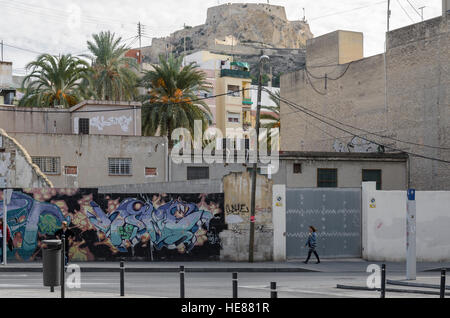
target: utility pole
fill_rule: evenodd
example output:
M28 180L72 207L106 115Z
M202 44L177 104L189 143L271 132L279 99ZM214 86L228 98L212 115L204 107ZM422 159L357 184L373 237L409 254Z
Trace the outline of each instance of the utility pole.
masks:
M269 62L270 58L266 55L263 55L263 52L261 50L261 56L259 62L259 68L258 91L257 107L256 118L256 156L253 157L257 160L253 163L252 176L251 203L250 229L249 250L249 262L253 264L254 256L254 247L255 225L255 217L256 197L257 169L259 158L259 140L260 118L261 105L262 93L262 82L264 61Z
M3 62L4 61L3 58L3 39L1 42L1 61Z
M144 27L139 21L138 24L138 28L139 46L139 58L138 60L140 68L140 71L142 71L142 36Z
M390 18L391 14L390 5L390 0L388 0L387 17L387 32L391 31L390 30Z

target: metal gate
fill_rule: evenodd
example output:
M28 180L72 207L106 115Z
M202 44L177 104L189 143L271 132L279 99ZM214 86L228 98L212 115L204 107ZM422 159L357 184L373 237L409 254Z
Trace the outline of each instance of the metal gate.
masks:
M361 257L361 189L286 189L286 196L287 202L286 213L287 257L291 259L296 258L305 258L309 249L304 246L308 236L308 229L310 225L316 227L318 236L317 251L320 257L330 258L345 257Z

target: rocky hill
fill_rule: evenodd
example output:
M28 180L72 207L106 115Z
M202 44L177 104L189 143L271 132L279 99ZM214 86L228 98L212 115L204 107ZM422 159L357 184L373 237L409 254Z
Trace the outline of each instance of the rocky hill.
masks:
M143 48L144 63L158 63L158 55L171 53L180 54L189 54L201 50L208 50L216 53L229 54L248 61L252 65L256 61L262 50L274 60L274 67L273 71L275 75L298 69L304 65L304 48L307 40L313 37L308 24L303 21L289 21L286 16L285 7L266 4L244 4L226 4L214 7L208 8L206 23L195 27L187 27L173 33L167 37L153 39L151 46ZM255 72L255 67L251 70Z

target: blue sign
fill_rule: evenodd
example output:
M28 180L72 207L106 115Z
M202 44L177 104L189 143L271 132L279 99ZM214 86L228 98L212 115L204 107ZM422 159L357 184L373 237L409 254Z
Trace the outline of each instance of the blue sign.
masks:
M408 199L408 200L413 201L415 201L415 191L416 193L415 189L408 189L407 193Z

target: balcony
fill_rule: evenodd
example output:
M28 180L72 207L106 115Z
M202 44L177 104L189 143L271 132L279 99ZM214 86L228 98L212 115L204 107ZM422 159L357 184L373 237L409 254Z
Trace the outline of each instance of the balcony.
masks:
M243 98L242 103L244 105L253 105L253 103L251 99L252 98Z
M221 72L221 77L227 77L242 78L249 79L250 77L250 72L248 71L239 70L227 69L222 69Z

